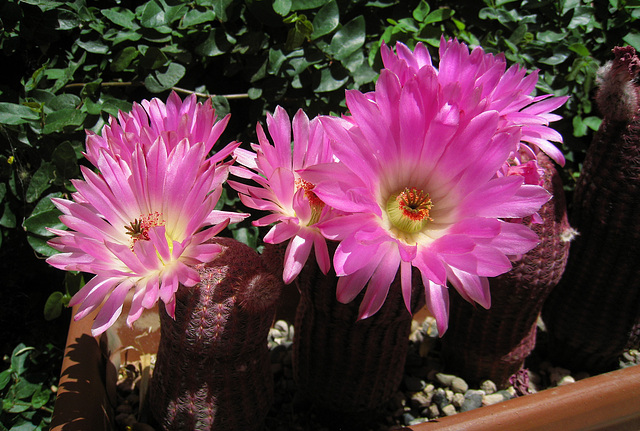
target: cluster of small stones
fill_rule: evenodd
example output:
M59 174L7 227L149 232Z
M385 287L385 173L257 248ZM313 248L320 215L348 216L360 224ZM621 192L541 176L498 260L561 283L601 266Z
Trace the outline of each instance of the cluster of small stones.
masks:
M472 387L462 378L445 372L439 357L439 340L434 318L427 318L421 325L414 321L403 381L400 389L382 409L379 423L368 431L385 431L398 429L500 402L551 387L566 385L590 376L585 373L573 373L544 361L536 364L536 371L527 370L506 389L499 390L492 381L486 380L476 387ZM286 321L279 320L273 325L268 338L275 386L274 403L265 421L265 431L329 431L330 427L323 424L321 418L317 417L312 408L298 398L292 370L292 348L294 327ZM116 422L120 430L149 431L154 429L145 424L137 421L138 405L137 387L140 381L139 372L133 363L120 372L121 378L118 383L119 404L116 409ZM640 364L640 351L628 349L620 359L620 368Z

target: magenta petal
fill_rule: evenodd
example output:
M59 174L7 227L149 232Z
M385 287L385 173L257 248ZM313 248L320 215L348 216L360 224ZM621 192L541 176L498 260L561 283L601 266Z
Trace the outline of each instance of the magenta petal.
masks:
M446 286L440 285L432 282L431 280L423 278L423 283L425 287L425 300L427 308L436 320L439 337L442 337L448 328L449 308L449 294Z
M410 314L412 313L411 306L412 280L412 269L413 267L410 262L401 261L400 265L401 275L401 288L405 305Z
M133 297L131 301L129 312L126 320L127 326L131 327L133 323L141 316L144 310L144 306L142 304L146 293L145 288L140 285L139 284L134 293Z
M281 243L291 238L299 232L300 226L296 223L292 221L285 221L274 225L264 237L264 240L266 243L277 244Z
M129 279L125 279L114 289L100 309L92 326L91 332L94 337L99 335L115 323L122 311L123 305L128 292L135 283Z
M319 267L324 274L327 274L330 269L331 265L331 260L329 254L328 247L326 241L324 237L318 233L313 235L314 244L315 256Z
M442 285L446 285L447 277L446 268L442 260L429 250L419 250L415 258L412 262L413 266L415 266L420 270L423 280L427 279L436 284Z
M351 274L339 277L337 285L337 300L342 303L348 303L355 299L365 286L371 277L377 266L380 259L376 259L369 262L363 267Z
M352 236L340 242L335 252L333 261L336 274L340 276L350 274L368 265L372 261L380 261L379 250L381 244L364 245L360 243Z
M387 296L390 286L396 275L401 261L393 246L388 246L383 258L381 259L369 282L364 296L359 309L359 319L364 319L371 316L377 312L383 304Z
M489 284L487 277L481 277L453 267L449 267L451 271L449 279L451 283L462 296L469 298L487 309L490 307L491 303Z
M304 266L307 260L313 245L313 240L303 236L294 236L289 242L285 254L283 277L283 281L287 284L291 283L300 272Z

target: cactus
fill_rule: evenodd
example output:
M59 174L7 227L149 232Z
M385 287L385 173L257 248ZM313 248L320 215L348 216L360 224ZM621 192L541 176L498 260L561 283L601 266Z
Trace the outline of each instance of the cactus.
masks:
M311 402L318 411L333 419L335 426L349 424L355 427L362 425L357 421L371 417L370 413L390 399L398 389L403 375L408 346L412 317L404 304L398 276L391 286L385 303L377 313L363 320L358 320L358 310L363 294L348 304L339 303L336 298L336 287L338 279L332 269L326 276L322 273L315 262L307 262L297 280L301 295L296 315L293 349L293 373L300 394ZM424 302L419 272L413 272L412 310L417 310Z
M150 401L151 413L163 430L260 430L272 402L273 386L267 342L268 332L274 318L276 303L283 285L278 277L265 269L260 255L247 246L229 238L214 238L212 242L222 245L224 250L211 262L195 266L201 277L201 282L191 288L181 286L176 294L175 321L166 313L164 306L160 306L161 338L151 386Z
M565 274L543 309L543 318L549 334L549 359L556 364L575 370L582 370L594 373L613 370L618 366L618 357L629 343L630 335L640 316L640 207L640 88L639 84L640 60L632 47L616 47L613 51L615 59L601 68L596 99L604 119L587 152L581 175L576 185L570 222L580 234L572 244L570 257Z
M553 194L553 199L544 205L539 212L543 223L532 223L530 216L522 221L538 234L541 243L517 261L509 273L490 279L492 307L487 310L468 303L457 292L450 295L450 328L441 340L445 365L472 383L489 378L501 387L509 386L509 377L521 369L527 356L532 352L536 342L536 323L544 301L558 282L565 268L568 254L571 229L568 223L562 181L551 160L542 153L538 155L538 164L545 172L543 178L545 189Z

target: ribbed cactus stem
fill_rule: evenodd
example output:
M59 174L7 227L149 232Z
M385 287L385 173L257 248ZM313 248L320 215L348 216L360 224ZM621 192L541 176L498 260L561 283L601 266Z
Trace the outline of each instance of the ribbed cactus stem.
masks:
M632 47L613 49L615 59L601 69L600 85L596 99L604 119L588 150L574 194L571 223L580 234L572 244L567 269L559 285L550 297L542 313L550 337L550 361L571 369L600 372L617 368L619 356L629 342L629 337L640 316L640 185L640 89L639 84L640 60Z
M521 221L538 234L540 241L539 245L515 262L511 271L498 277L490 279L491 293L491 309L486 309L470 304L451 289L449 328L441 340L445 365L470 382L477 383L486 379L492 380L500 387L508 386L510 377L521 369L536 343L536 322L546 298L558 282L565 268L572 231L568 223L562 181L551 160L543 154L538 154L538 164L544 170L543 185L554 197L538 211L543 223L532 223L532 218L528 217Z
M327 276L321 273L315 262L309 262L304 268L297 280L301 296L296 316L293 349L293 364L294 378L301 394L320 411L329 411L336 417L348 417L348 413L369 412L383 405L398 389L402 379L412 318L403 301L398 276L391 286L386 302L375 315L358 321L358 311L362 294L351 303L343 304L336 300L336 287L338 279L332 269ZM424 302L420 277L416 270L413 277L412 310L417 310Z
M163 430L260 430L273 398L273 386L267 342L268 332L274 317L276 304L282 285L280 279L264 268L260 255L247 246L229 238L216 238L211 241L223 246L223 251L210 262L196 266L202 280L194 287L181 286L176 294L175 320L167 314L163 306L160 307L161 337L150 391L150 404L152 415Z

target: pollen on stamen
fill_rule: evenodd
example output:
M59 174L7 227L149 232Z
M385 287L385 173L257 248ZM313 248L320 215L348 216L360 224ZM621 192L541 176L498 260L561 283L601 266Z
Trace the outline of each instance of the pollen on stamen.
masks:
M165 223L160 213L156 211L145 216L141 215L139 219L134 219L129 226L125 226L126 233L131 236L132 241L131 246L132 250L136 241L141 240L149 240L148 232L150 228L164 225Z
M305 196L309 202L312 208L317 209L321 209L326 204L322 200L318 198L316 194L312 191L315 187L315 185L311 183L300 178L297 178L295 181L296 190L302 188Z
M398 229L400 235L403 236L407 234L411 235L421 231L433 220L430 216L430 212L433 207L429 194L415 187L407 187L395 193L391 194L387 200L385 207L388 219L395 228Z
M424 220L434 221L429 215L433 204L428 193L413 187L409 188L405 188L396 198L399 208L402 212L403 215L413 221L426 221Z

